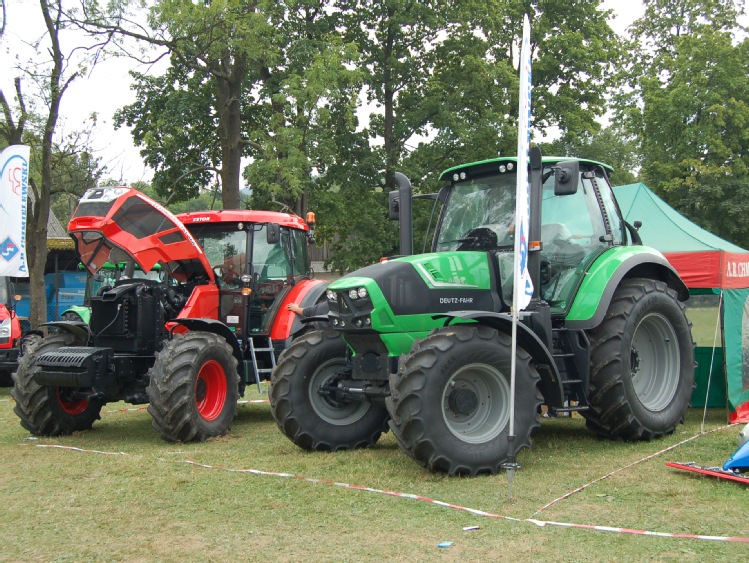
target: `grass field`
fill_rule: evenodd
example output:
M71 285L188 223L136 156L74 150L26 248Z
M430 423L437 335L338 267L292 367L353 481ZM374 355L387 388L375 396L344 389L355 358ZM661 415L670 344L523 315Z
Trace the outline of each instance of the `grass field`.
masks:
M702 409L693 409L674 435L647 444L600 441L585 429L582 418L545 419L534 435L534 447L521 453L510 500L506 475L454 479L424 471L401 452L391 434L386 434L373 449L328 454L302 452L279 432L265 403L242 403L230 435L201 444L167 444L158 438L144 409L120 403L106 406L93 430L67 437L31 439L15 417L8 389L0 389L0 524L3 561L364 561L499 561L746 561L749 543L656 537L533 524L529 520L629 528L662 533L749 537L749 486L668 469L665 461L692 461L709 466L721 465L735 450L739 427L715 430L727 424L724 409L709 410L704 434L645 462L647 457L700 434ZM418 499L341 486L343 484L422 496L507 518L488 517ZM591 482L589 486L543 510L546 504ZM442 550L437 544L447 541L454 544ZM480 526L479 530L463 531L465 526Z
M715 334L718 317L718 311L717 307L687 307L687 315L692 324L692 333L693 339L698 346L713 347L714 343L721 347L721 337L719 332L716 340Z

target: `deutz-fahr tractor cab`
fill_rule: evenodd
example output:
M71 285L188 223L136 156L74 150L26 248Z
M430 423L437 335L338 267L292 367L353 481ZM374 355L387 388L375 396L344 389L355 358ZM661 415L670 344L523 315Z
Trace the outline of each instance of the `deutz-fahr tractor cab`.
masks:
M683 302L689 291L660 252L642 245L635 227L624 223L608 180L609 166L590 161L542 157L536 148L530 158L530 227L521 244L526 245L534 295L517 324L517 348L513 359L511 306L513 296L517 159L501 158L458 166L441 174L447 184L435 198L442 206L430 253L393 259L358 270L332 283L327 289L332 330L308 334L296 341L281 357L271 379L271 407L280 429L296 444L310 450L334 450L373 445L389 425L405 453L430 470L459 474L494 473L521 448L528 446L542 404L559 412L580 411L592 431L613 439L648 440L673 432L685 415L693 387L693 344ZM516 371L514 435L510 437L511 365ZM400 194L403 199L411 184L402 176ZM401 246L409 246L410 230L401 233ZM400 216L402 226L411 222Z
M306 247L311 228L299 217L281 213L249 211L195 212L177 217L141 193L126 186L88 190L81 200L68 228L81 262L94 277L108 264L125 264L125 269L112 286L91 297L90 323L67 321L48 323L50 335L20 360L13 395L22 426L36 435L59 435L90 428L105 403L122 400L134 404L148 403L155 429L168 441L197 441L226 433L234 416L237 399L248 383L269 379L278 352L299 332L307 329L286 306L291 301L311 306L323 294L326 283L311 279ZM160 269L159 279L138 278L135 271L148 272Z

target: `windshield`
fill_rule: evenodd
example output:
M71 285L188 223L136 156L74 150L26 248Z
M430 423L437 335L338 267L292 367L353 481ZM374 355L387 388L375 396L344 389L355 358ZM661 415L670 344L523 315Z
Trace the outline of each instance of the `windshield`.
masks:
M239 287L241 275L247 273L245 266L247 251L247 232L236 224L219 224L215 225L190 225L191 232L203 250L212 268L217 275L220 283L225 286L232 287Z
M500 175L490 176L457 183L453 187L442 218L441 228L436 243L436 251L467 250L513 247L512 237L515 208L516 174L509 173Z

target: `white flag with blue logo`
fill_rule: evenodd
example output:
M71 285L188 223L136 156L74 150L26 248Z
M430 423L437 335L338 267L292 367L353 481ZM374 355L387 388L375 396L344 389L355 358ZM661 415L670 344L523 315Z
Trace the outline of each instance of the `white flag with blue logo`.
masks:
M28 272L26 256L26 230L28 183L30 152L30 147L23 145L13 145L3 150L0 154L0 276L28 277Z
M530 196L528 168L530 137L531 91L531 60L530 37L530 23L527 15L525 15L523 25L523 32L520 62L520 81L517 174L515 235L513 311L517 312L526 308L530 301L533 294L533 285L528 268L528 248L529 236Z

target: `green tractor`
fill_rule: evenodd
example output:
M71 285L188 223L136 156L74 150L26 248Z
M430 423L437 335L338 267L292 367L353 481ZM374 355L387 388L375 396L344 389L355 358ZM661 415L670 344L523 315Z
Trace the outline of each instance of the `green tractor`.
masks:
M608 179L611 168L598 162L544 157L534 148L530 158L530 210L528 266L533 286L533 298L514 324L512 313L517 158L500 158L458 166L445 171L440 178L450 183L434 196L441 208L430 254L412 255L410 181L397 174L399 190L391 196L391 214L400 215L402 257L360 269L332 283L327 290L330 329L306 334L284 351L272 375L270 395L272 414L283 433L302 449L331 451L370 446L390 427L404 453L426 468L454 475L494 474L523 447L530 447L532 431L538 426L542 404L555 413L580 412L593 432L609 439L650 440L673 432L684 419L694 384L694 346L684 304L689 290L661 253L642 244L636 228L624 222ZM511 405L511 370L515 363L515 402ZM513 325L517 342L513 357Z

